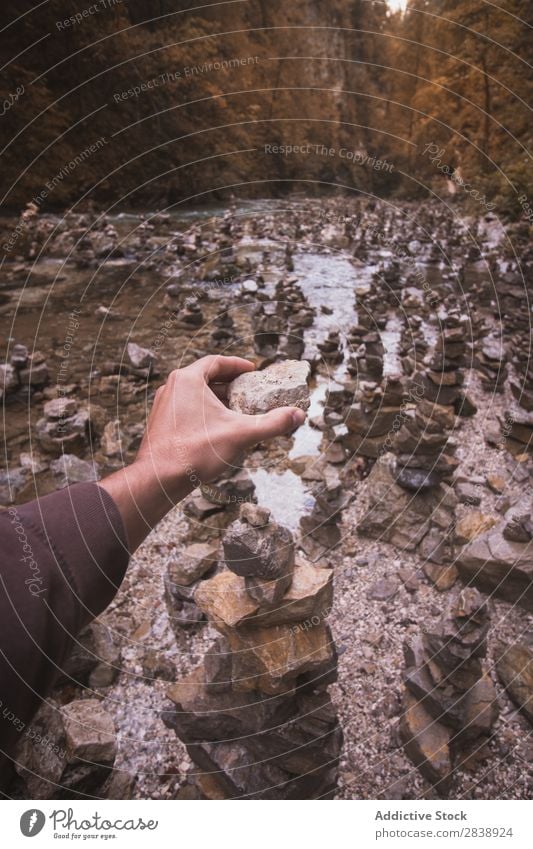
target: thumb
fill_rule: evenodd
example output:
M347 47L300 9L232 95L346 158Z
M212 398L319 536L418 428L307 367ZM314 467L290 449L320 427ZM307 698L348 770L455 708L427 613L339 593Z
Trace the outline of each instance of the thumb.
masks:
M296 407L281 407L260 415L248 415L241 417L247 420L245 432L247 437L247 442L251 445L261 441L292 432L305 421L306 415L304 411Z

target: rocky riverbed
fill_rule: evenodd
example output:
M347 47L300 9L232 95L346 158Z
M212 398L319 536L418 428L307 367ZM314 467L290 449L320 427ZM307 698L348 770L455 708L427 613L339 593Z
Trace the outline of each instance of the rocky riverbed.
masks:
M51 762L50 749L23 748L12 794L41 798L55 793L148 798L223 798L229 785L195 776L191 752L168 722L170 690L203 662L219 633L196 594L226 570L223 541L246 503L258 501L293 537L297 561L333 573L332 612L319 610L319 590L309 589L310 629L330 626L336 651L335 669L326 682L344 738L334 795L338 798L528 798L531 794L532 611L533 533L531 518L533 371L530 360L531 251L525 224L503 227L495 218L465 219L432 205L295 199L183 213L108 216L90 211L45 217L30 207L19 217L0 220L6 253L0 292L0 323L7 343L2 360L5 437L0 493L4 507L76 481L97 479L133 458L154 391L169 371L209 352L250 356L260 369L288 359L309 362L311 395L307 423L292 437L257 447L235 472L198 490L159 524L134 557L123 586L107 612L83 636L47 708L59 722L44 718L59 742L68 736L73 763ZM71 725L89 699L98 700L98 766L93 768ZM225 759L226 776L232 771L230 750Z

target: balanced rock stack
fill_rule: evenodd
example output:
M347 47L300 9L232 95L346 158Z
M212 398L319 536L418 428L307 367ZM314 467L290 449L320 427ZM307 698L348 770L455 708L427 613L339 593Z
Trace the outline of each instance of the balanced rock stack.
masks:
M373 381L359 380L354 396L354 402L346 412L345 422L348 432L343 441L344 447L354 454L375 460L384 453L392 449L394 436L402 422L402 405L406 402L407 396L405 382L400 376L390 376L378 383Z
M22 344L15 344L12 349L10 362L0 365L0 400L24 387L40 388L49 382L49 371L43 354L37 351L30 355L26 346Z
M430 782L443 794L449 790L453 765L473 742L480 749L480 738L489 736L498 715L495 687L483 664L487 648L487 637L490 621L487 605L480 593L472 588L465 588L454 600L435 628L430 629L404 647L406 666L405 680L406 692L400 731L406 753Z
M209 651L202 665L168 691L173 704L162 716L184 743L196 767L190 775L202 797L217 799L236 798L286 799L326 798L334 793L342 735L327 688L336 677L337 659L334 644L325 619L332 605L332 572L295 558L295 544L289 531L270 520L270 511L247 503L241 509L241 517L228 530L223 540L224 568L198 587L194 600L221 635Z
M315 558L321 557L332 550L341 540L341 532L339 526L343 511L350 501L350 496L345 493L339 476L335 473L328 473L311 489L314 502L310 513L301 517L300 522L301 536L299 542L301 547L309 557Z
M352 352L347 367L351 375L356 375L361 379L379 381L383 378L384 358L384 347L379 333L358 325L352 329L348 337L349 350Z
M212 345L226 350L234 338L234 322L232 317L228 311L224 311L216 315L213 321L214 328L211 333L210 340Z
M254 338L254 349L256 353L265 358L273 358L276 356L280 339L284 325L284 321L277 311L277 306L275 302L268 302L258 304L254 312L254 323L255 327Z
M343 359L342 343L340 337L340 333L337 331L331 330L323 341L318 343L318 349L320 353L320 358L323 364L334 365L341 363Z
M402 425L394 439L394 450L398 457L398 466L405 469L403 480L399 477L398 482L410 489L428 488L437 484L441 480L451 479L458 463L454 456L455 446L449 432L454 426L456 412L462 412L465 404L462 388L464 377L461 367L465 364L466 341L464 318L456 312L449 312L442 318L444 326L433 355L429 361L429 369L414 373L410 388L410 397L416 404L402 413Z
M499 339L493 336L489 336L482 341L480 346L476 352L473 364L480 374L482 387L489 393L502 392L508 375L507 363L506 362L507 358L502 339Z

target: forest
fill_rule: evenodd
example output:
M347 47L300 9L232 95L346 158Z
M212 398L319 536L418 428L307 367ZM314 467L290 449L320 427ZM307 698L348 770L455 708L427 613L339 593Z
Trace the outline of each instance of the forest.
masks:
M361 0L297 0L289 5L278 0L231 0L211 4L102 0L77 21L78 3L58 0L38 5L5 0L3 14L9 36L2 43L2 86L6 94L2 122L6 139L11 140L3 154L2 205L19 208L34 197L35 190L100 139L103 149L57 185L46 199L46 207L57 207L80 200L108 201L119 193L125 206L166 205L193 195L204 200L232 195L279 196L289 192L367 191L402 198L415 198L445 191L444 167L475 189L461 194L474 207L482 198L510 216L520 214L519 195L532 195L527 150L532 138L527 103L529 90L527 22L532 14L529 0L508 0L497 5L478 0L419 0L396 12L384 2ZM392 163L392 170L361 168L357 159L308 155L303 178L298 157L264 157L264 144L303 144L346 150Z

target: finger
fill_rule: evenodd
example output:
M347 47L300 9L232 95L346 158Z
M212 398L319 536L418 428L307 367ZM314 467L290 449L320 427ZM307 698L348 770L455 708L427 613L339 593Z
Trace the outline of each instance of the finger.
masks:
M261 441L292 432L305 421L306 415L301 409L293 407L283 407L272 410L264 415L239 415L241 422L239 426L248 446Z
M255 364L252 362L243 358L231 356L211 355L202 358L193 364L192 368L200 371L207 383L218 382L227 382L232 380L243 373L255 370Z

